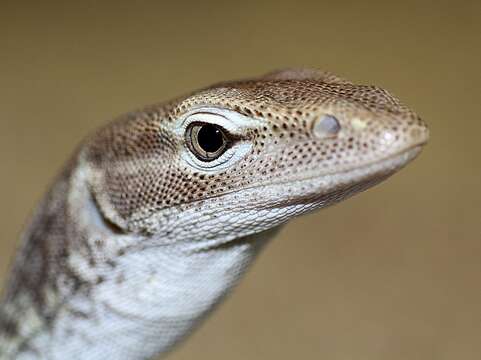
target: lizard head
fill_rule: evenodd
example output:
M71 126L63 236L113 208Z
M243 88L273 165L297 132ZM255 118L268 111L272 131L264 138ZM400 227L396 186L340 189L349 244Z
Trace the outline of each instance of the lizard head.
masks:
M122 228L131 231L158 233L168 228L187 234L198 234L203 237L230 239L268 229L308 211L334 203L376 184L401 168L418 154L428 138L427 127L418 116L386 91L378 87L353 84L329 73L312 70L289 69L269 74L264 77L217 84L167 104L155 105L127 115L107 127L91 141L87 155L92 175L89 183L104 216ZM178 217L181 212L189 216Z

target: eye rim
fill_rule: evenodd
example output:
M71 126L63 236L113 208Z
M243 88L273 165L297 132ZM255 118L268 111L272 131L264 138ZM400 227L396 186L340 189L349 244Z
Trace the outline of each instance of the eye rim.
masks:
M223 127L217 124L208 122L194 121L189 124L186 129L185 134L185 140L190 151L198 160L206 162L210 162L214 161L222 156L231 146L233 142L227 130ZM205 151L199 143L197 137L199 132L203 126L211 126L219 130L222 137L223 143L221 147L214 152Z

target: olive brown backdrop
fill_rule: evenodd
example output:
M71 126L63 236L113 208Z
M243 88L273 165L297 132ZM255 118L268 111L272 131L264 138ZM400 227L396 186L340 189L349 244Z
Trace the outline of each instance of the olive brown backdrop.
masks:
M274 1L149 1L16 2L0 1L0 280L3 285L22 225L38 199L78 142L91 131L122 112L175 96L217 81L255 75L285 66L321 67L359 83L377 84L390 90L421 115L431 128L431 141L419 158L387 182L337 206L292 221L266 249L233 295L170 359L370 359L479 359L481 352L481 121L480 117L481 9L480 1Z

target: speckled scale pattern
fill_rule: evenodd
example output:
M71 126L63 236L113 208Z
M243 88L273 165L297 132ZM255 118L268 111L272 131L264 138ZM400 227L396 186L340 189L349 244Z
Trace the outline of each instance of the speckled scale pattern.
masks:
M429 137L427 127L417 116L386 91L373 86L357 85L327 72L305 69L288 69L248 80L220 83L166 103L154 105L125 115L105 126L80 146L39 206L23 235L23 245L15 261L4 301L0 306L0 358L15 359L47 358L52 359L114 359L139 360L166 353L196 327L236 284L263 245L291 218L343 200L384 180L417 156ZM187 143L189 121L203 121L224 128L233 143L215 166L199 163Z
M425 128L419 117L386 91L375 86L355 85L329 73L310 70L287 70L269 74L262 78L217 84L170 103L151 106L143 111L131 113L107 127L93 139L89 147L88 156L99 167L98 175L93 183L94 193L101 194L110 205L110 212L105 209L104 214L119 226L132 228L134 219L137 229L141 230L142 219L166 207L188 204L207 197L215 197L232 191L272 182L274 178L294 179L301 174L325 170L335 167L347 170L363 161L368 163L386 149L379 141L380 130L390 127L395 141L402 143L407 131L414 131L412 124L419 123L419 128ZM229 109L260 120L259 127L246 132L243 136L253 143L250 153L228 170L211 173L198 172L179 164L178 153L185 144L184 139L173 134L173 125L181 115L196 107L209 105ZM324 114L332 114L339 120L343 129L343 136L319 140L312 135L313 122ZM350 121L353 117L360 118L360 124L369 129L360 134Z

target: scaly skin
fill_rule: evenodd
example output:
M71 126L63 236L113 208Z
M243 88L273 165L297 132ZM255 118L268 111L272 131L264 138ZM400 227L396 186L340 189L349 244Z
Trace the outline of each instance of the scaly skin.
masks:
M0 359L145 359L167 352L190 332L234 286L265 242L290 218L340 201L385 179L415 157L428 138L428 130L419 117L384 90L373 86L356 85L325 72L303 69L288 69L253 79L218 84L165 104L155 105L123 116L101 129L82 144L41 202L23 236L23 244L16 258L0 312ZM214 160L200 158L194 147L192 131L213 123L224 135L227 150Z

